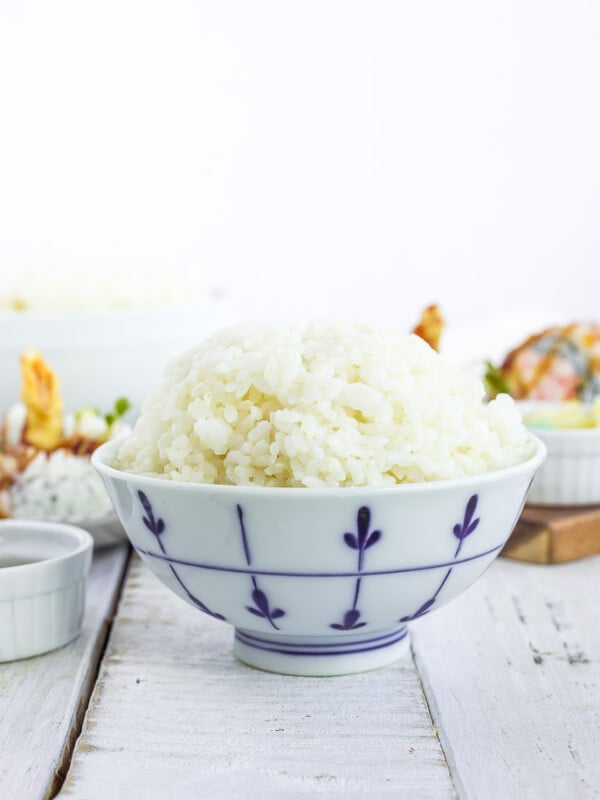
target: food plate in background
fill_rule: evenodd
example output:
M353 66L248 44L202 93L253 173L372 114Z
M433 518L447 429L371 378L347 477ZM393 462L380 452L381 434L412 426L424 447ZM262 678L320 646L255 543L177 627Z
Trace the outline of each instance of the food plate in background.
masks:
M90 456L100 444L127 434L131 427L122 421L130 407L126 398L120 397L106 414L95 408L81 408L74 413L64 411L59 377L36 350L28 350L20 358L22 384L20 394L21 402L15 402L5 411L0 422L0 517L9 519L76 524L90 531L98 547L113 544L123 538L123 532L113 512L111 501L100 479L90 462Z
M88 519L73 520L69 520L69 524L77 525L90 533L94 541L94 548L98 549L117 545L127 540L126 534L115 512L111 512L100 517Z

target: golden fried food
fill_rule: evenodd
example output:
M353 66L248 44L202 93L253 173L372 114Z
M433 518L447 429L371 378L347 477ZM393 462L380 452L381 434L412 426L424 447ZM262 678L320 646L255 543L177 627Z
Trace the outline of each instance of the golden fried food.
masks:
M44 361L38 351L32 349L25 352L21 358L21 366L22 382L21 399L25 406L27 411L26 423L23 438L26 443L43 450L50 451L57 447L62 438L63 426L63 403L61 398L59 381L56 375Z
M508 354L499 368L494 368L489 364L486 379L490 396L500 391L506 391L517 399L548 400L552 401L579 400L590 401L600 393L600 324L572 324L562 327L552 327L531 336Z
M100 444L130 430L121 420L131 406L125 398L119 398L107 415L92 407L85 407L64 415L58 378L36 350L28 350L21 358L22 387L21 402L8 407L0 421L0 518L28 517L60 520L107 514L110 508L109 497L97 492L98 478L89 461L90 455ZM74 492L69 486L81 488L81 492Z
M18 468L18 462L16 457L10 454L0 453L0 491L1 491L11 485L14 479L14 476ZM1 511L0 516L2 516Z
M412 332L426 341L434 350L439 351L441 335L444 327L444 320L438 305L430 305L423 310L419 322Z

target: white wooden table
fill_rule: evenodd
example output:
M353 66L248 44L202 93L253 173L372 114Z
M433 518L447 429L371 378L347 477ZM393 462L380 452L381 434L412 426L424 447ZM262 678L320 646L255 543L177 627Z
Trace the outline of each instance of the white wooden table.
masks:
M127 552L122 548L97 554L91 576L85 632L77 642L53 654L0 667L0 800L30 800L58 796L67 800L162 800L313 797L502 800L576 800L600 797L600 557L560 566L537 567L499 559L473 588L446 607L412 625L413 656L385 669L347 677L308 679L265 674L238 663L231 654L232 629L205 616L170 593L134 558L122 584ZM106 636L119 592L120 600L105 650Z

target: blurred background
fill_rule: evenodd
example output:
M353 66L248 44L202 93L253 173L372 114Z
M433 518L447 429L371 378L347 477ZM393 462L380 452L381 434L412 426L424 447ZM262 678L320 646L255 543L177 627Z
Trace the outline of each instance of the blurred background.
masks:
M600 5L586 0L477 1L309 0L297 4L278 0L42 1L0 0L0 292L59 308L61 293L84 310L131 296L135 304L204 300L214 288L224 293L218 310L197 311L183 337L192 341L212 326L240 318L362 314L405 327L414 324L424 304L439 302L447 319L446 346L456 357L496 356L540 325L570 319L597 319L600 284Z

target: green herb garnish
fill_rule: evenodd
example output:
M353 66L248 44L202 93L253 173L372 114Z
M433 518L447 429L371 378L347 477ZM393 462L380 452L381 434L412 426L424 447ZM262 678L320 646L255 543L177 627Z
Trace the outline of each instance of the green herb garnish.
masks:
M127 398L121 397L116 400L112 411L104 416L106 423L110 427L127 413L127 412L131 407L131 405Z
M497 367L490 362L485 361L486 371L483 378L485 388L489 398L492 399L501 393L506 393L510 394L510 388L502 372L501 368Z

